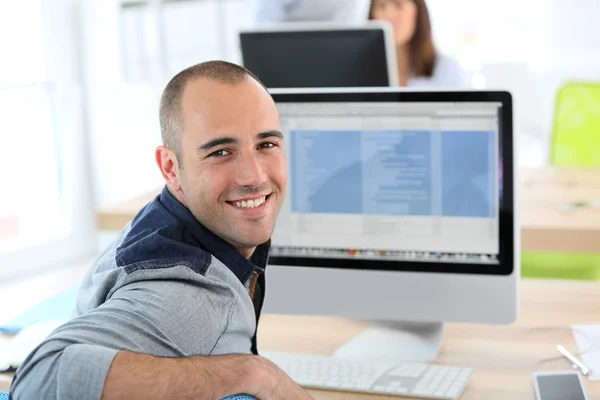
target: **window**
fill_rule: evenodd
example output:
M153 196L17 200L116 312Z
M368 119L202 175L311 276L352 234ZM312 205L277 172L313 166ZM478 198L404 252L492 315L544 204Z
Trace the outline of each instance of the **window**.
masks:
M2 182L2 193L0 197L0 277L15 277L32 270L58 266L68 260L76 260L91 254L94 249L93 210L89 180L85 179L87 168L82 95L76 49L77 40L75 0L22 0L0 3L0 44L3 54L9 54L0 65L0 133L3 152L0 158L0 178Z

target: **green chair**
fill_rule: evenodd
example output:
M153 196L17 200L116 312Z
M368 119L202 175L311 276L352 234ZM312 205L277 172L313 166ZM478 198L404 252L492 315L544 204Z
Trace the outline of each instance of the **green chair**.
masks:
M556 101L551 153L551 164L558 166L600 166L600 83L569 83L560 88Z
M572 82L565 85L560 89L556 99L554 122L550 154L550 164L557 166L591 166L600 167L600 83L586 83ZM523 251L521 257L522 277L531 277L590 280L600 280L600 254L596 254L545 252L537 252Z

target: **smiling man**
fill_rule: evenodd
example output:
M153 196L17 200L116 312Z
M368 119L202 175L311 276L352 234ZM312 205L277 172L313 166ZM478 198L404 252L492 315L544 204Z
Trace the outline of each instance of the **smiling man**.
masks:
M246 79L241 70L238 75L232 74L231 79L244 79L244 91L240 86L213 79L197 80L188 84L183 92L180 105L171 92L165 91L161 112L161 122L165 146L158 147L156 157L171 193L207 228L230 244L248 259L253 254L256 247L269 239L273 231L277 215L282 205L286 182L286 167L282 135L279 131L279 120L276 108L270 96L256 79ZM177 89L186 76L185 71L183 76L176 77L172 83ZM175 128L179 119L184 135Z
M77 317L53 332L25 361L16 373L11 390L14 399L165 399L186 398L215 400L239 393L251 394L260 399L309 399L308 395L273 364L256 354L256 330L264 295L264 276L271 234L284 198L287 179L286 163L277 110L270 95L257 78L240 66L214 60L191 67L178 74L168 83L161 98L160 119L163 143L156 151L156 161L167 184L161 194L145 207L127 226L116 241L100 256L83 281L77 303Z

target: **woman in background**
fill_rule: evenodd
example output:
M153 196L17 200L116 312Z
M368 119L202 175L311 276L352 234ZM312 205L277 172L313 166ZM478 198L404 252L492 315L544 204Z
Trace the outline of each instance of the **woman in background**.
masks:
M433 41L430 18L425 0L371 0L369 19L389 21L393 28L397 54L398 75L400 86L420 87L461 88L467 88L471 86L465 73L456 60L450 58L440 54L436 50Z

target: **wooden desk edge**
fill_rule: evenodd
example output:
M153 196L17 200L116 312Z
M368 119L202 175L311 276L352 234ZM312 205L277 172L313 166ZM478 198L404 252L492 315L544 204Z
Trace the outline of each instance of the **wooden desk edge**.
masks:
M521 228L521 250L526 251L587 253L591 254L600 253L600 228L596 230L582 229L571 230L567 229L558 229L531 227L525 226Z
M108 210L102 211L102 210L96 213L96 221L97 229L103 231L120 231L128 224L131 219L131 214L126 212L119 213Z

